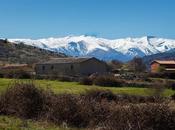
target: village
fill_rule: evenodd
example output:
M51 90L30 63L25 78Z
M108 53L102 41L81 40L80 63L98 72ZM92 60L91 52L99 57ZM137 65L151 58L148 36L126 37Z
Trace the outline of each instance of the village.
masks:
M53 58L45 62L42 62L30 65L26 64L11 64L1 65L0 70L0 74L2 78L30 79L48 79L53 80L75 82L79 82L86 85L92 85L95 79L101 80L105 77L107 83L97 83L97 85L112 87L130 86L137 87L137 86L142 87L151 87L157 84L161 81L160 86L167 85L166 87L174 89L174 82L171 82L171 79L174 79L175 71L175 60L153 60L150 64L146 66L143 62L141 58L135 58L129 62L125 63L113 60L114 61L107 62L94 58L95 57L90 58L80 57L81 58L75 57L68 57L66 58Z
M115 60L107 62L98 59L93 57L91 58L81 57L83 58L74 57L76 58L71 57L69 58L53 58L49 60L46 62L42 62L31 65L27 64L1 64L0 66L1 72L8 70L10 71L21 70L28 72L35 75L42 76L47 76L51 75L60 76L89 76L92 74L97 73L101 74L110 73L110 72L117 75L117 74L121 73L121 71L129 72L129 71L133 72L137 71L141 73L145 72L150 73L170 73L170 74L175 72L175 60L154 60L148 65L148 69L144 64L141 58L135 58L132 60L141 60L139 61L130 61L136 63L132 63L130 64L134 64L129 66L127 63L125 64L119 61L115 61ZM136 70L140 68L142 69L140 70ZM128 66L128 69L127 67L123 66Z

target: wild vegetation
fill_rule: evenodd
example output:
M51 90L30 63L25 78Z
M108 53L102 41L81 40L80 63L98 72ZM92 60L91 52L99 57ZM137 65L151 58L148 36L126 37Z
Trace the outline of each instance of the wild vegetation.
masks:
M170 98L163 97L157 96L151 96L146 97L142 96L116 95L110 91L98 90L88 91L79 95L69 94L57 94L51 91L46 89L44 90L32 83L26 83L16 82L0 95L0 115L9 115L17 117L24 119L40 120L49 122L54 124L60 126L64 125L68 127L73 127L89 129L117 130L118 129L130 129L134 130L141 129L167 130L167 129L171 130L175 129L175 116L174 101Z
M84 129L69 128L62 126L58 126L52 123L50 123L43 121L27 120L21 119L16 117L6 116L0 116L0 129L3 130L82 130Z

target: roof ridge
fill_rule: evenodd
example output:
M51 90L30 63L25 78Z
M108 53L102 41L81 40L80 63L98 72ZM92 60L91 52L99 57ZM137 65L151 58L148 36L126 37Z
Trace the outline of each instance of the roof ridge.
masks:
M94 57L88 58L90 57L82 57L84 58L80 57L76 57L78 58L72 57L67 57L65 58L53 58L46 62L40 63L41 64L45 64L58 63L78 63L86 61L93 58Z
M156 62L160 64L175 64L175 60L155 60L151 63Z

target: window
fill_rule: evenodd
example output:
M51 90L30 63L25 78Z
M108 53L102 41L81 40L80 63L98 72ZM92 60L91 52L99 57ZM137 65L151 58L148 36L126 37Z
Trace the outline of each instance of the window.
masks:
M73 69L73 65L72 64L70 68L71 68L72 71Z
M52 64L51 69L52 70L54 70L54 66Z
M45 66L42 66L42 70L44 71L45 70Z

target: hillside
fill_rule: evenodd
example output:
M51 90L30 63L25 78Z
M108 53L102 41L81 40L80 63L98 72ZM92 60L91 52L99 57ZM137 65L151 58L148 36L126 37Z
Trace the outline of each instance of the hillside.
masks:
M25 63L29 64L36 63L42 61L44 61L50 58L65 57L65 55L63 54L50 51L35 47L23 44L24 43L15 44L1 39L0 42L0 63Z
M70 36L59 38L50 38L34 40L30 39L8 39L11 41L17 43L23 42L25 44L34 46L48 50L51 50L56 52L60 52L70 56L88 57L92 57L92 56L102 60L106 60L106 61L115 59L117 60L126 61L130 60L134 57L137 56L142 57L154 54L170 51L175 48L175 40L171 39L160 38L152 36L146 36L138 38L132 38L116 39L112 40L90 36L80 35L82 36Z

